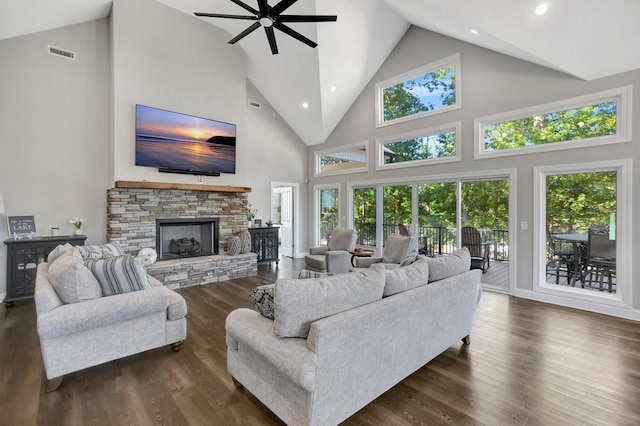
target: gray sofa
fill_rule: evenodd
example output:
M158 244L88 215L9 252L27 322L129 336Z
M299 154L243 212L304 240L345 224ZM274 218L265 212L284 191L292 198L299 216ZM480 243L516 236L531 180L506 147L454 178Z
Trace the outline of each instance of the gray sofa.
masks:
M38 264L34 299L37 313L37 327L46 375L49 380L47 391L53 391L59 386L64 375L113 360L165 345L172 345L172 350L178 350L182 342L186 337L186 320L187 306L182 296L164 287L155 279L150 280L153 288L86 300L75 303L63 303L49 280L49 263Z
M453 270L446 264L450 259L420 260L420 269L414 264L388 271L380 263L364 270L316 280L299 280L298 285L291 280L278 280L275 285L275 322L250 309L236 309L227 318L228 369L237 385L244 386L288 425L336 425L353 414L460 340L468 344L475 310L480 294L481 271L469 270L470 258L467 250L451 260L457 264ZM309 321L307 337L282 338L279 311L291 296L287 292L301 292L308 285L321 306L315 314L319 319ZM367 293L376 293L375 299L350 309L337 308L337 313L325 316L324 307L351 297L350 292L365 285ZM319 293L329 287L338 288L341 280L353 280L333 301ZM313 317L316 307L302 306L297 315ZM298 294L292 302L304 304L304 295ZM381 269L383 289L377 287ZM285 314L292 308L285 306ZM424 264L430 265L426 273ZM363 272L365 279L358 278Z

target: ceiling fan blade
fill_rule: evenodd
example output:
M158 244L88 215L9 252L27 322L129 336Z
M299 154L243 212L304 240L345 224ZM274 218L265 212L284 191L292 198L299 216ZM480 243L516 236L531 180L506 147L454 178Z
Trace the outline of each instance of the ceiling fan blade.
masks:
M276 19L281 22L334 22L337 20L337 16L333 15L281 15Z
M265 31L267 36L272 53L274 55L278 54L278 50L274 32L273 27L265 27Z
M264 16L268 14L269 12L269 7L267 1L268 0L258 0L259 11L261 16Z
M317 43L314 42L296 31L285 25L276 21L273 26L288 35L292 37L313 48L317 47Z
M257 16L232 15L224 14L207 13L203 13L195 12L194 14L195 16L204 17L225 18L237 19L248 20L258 20Z
M230 44L234 44L261 26L260 22L256 22L250 26L242 32L228 42Z
M234 3L248 11L253 14L257 15L259 14L257 10L256 10L250 6L239 0L230 0Z
M296 2L298 0L283 0L278 3L278 4L271 8L271 13L275 15L279 14L283 12Z

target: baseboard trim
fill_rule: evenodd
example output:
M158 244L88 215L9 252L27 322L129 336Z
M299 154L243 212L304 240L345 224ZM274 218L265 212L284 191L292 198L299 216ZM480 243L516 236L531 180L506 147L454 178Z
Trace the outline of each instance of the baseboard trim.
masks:
M572 299L559 296L539 293L528 290L516 289L514 293L515 297L553 304L566 307L607 315L613 316L636 321L640 321L640 310L635 309L604 305L593 302Z
M6 296L6 292L4 293L0 293L0 300L3 301L4 301L4 300Z

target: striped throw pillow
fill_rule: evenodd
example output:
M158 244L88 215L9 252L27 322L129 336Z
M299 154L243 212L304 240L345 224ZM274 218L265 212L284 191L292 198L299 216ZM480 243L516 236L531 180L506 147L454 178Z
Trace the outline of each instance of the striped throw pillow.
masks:
M84 262L85 266L90 270L98 281L102 290L103 296L108 296L153 288L140 259L129 255L122 256L99 259L91 259Z

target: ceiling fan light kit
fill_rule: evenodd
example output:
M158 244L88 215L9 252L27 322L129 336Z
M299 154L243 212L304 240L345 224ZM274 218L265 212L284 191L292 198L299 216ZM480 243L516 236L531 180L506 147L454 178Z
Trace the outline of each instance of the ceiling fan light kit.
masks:
M253 16L194 12L196 16L202 17L225 18L229 19L252 20L255 22L235 37L228 42L234 44L254 31L261 26L264 28L273 55L278 54L278 49L275 37L274 28L307 45L314 48L318 45L316 43L283 23L288 22L298 23L305 22L335 22L338 16L332 15L282 15L283 12L299 0L282 0L273 7L268 5L267 0L257 0L259 11L239 0L230 0L234 3L243 8L252 14Z

